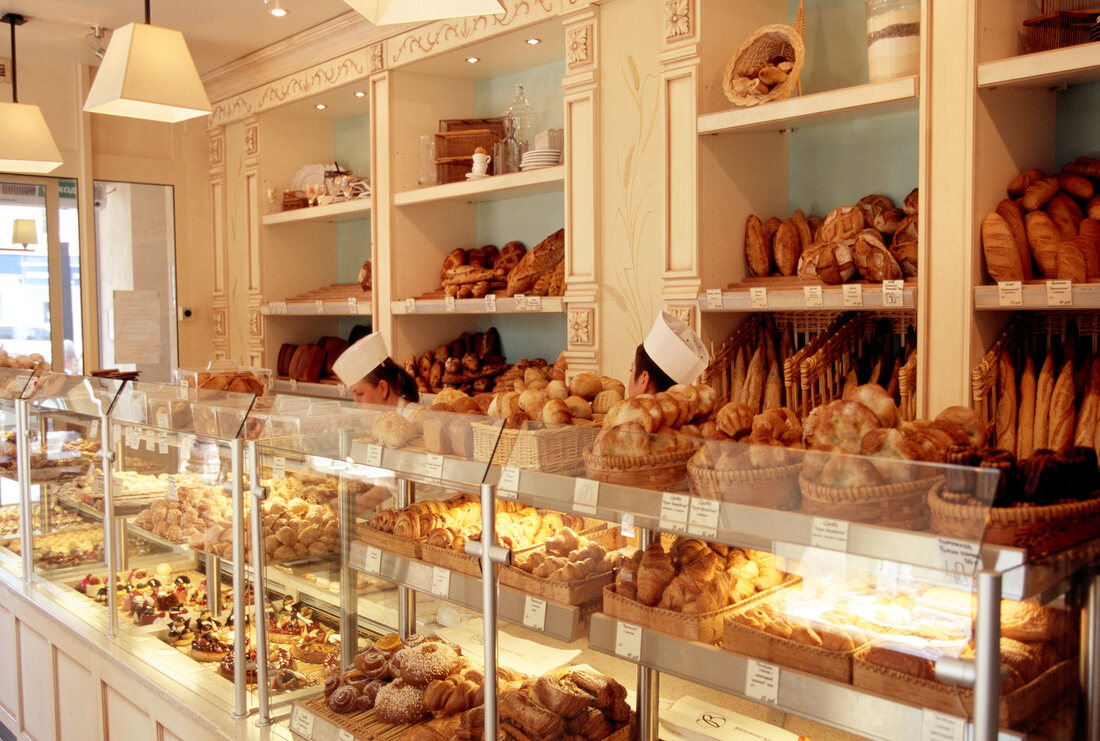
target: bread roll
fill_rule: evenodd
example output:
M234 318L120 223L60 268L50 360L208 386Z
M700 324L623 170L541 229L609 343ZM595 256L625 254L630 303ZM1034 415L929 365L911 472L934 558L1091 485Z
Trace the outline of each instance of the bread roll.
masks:
M746 222L745 235L745 255L750 274L754 276L766 276L772 273L773 258L771 244L768 239L761 221L757 216L750 214Z
M902 269L892 254L887 250L881 234L872 228L862 230L855 240L852 250L853 261L859 273L868 280L875 282L900 279L903 277Z
M805 280L818 280L831 285L841 284L852 278L856 272L851 250L854 241L850 239L842 242L832 242L816 243L803 252L798 264L797 275Z
M798 228L789 220L781 223L773 238L772 245L772 253L776 267L781 275L790 276L795 275L802 250L802 243Z
M826 217L818 233L815 237L815 241L826 242L841 242L848 239L853 239L865 228L866 224L862 210L855 206L846 205L833 209Z
M1094 187L1091 180L1084 176L1070 173L1061 173L1056 176L1060 190L1075 198L1087 201L1093 197L1095 193Z
M998 205L996 211L1005 221L1013 236L1020 258L1024 279L1031 279L1033 275L1032 262L1024 218L1024 213L1018 202L1011 199L1003 199Z
M543 405L541 416L542 421L549 424L570 424L572 421L572 414L570 409L564 400L556 398L551 398Z
M1094 356L1089 365L1085 391L1078 413L1075 427L1074 444L1078 446L1092 448L1094 443L1097 425L1097 416L1100 411L1100 356Z
M599 378L593 374L585 372L578 374L571 379L569 383L569 389L570 395L575 395L591 401L598 394L603 390L603 385Z
M981 231L983 252L986 262L986 269L992 279L998 282L1021 281L1025 278L1019 251L1015 238L1006 220L998 212L990 212L982 221Z
M1025 216L1025 223L1031 252L1043 276L1047 278L1057 278L1057 253L1061 238L1060 232L1047 215L1041 211L1032 211Z
M1058 191L1058 181L1054 178L1044 178L1030 183L1023 194L1021 204L1026 211L1033 211L1042 208Z
M893 428L899 426L900 420L896 406L893 400L882 387L874 383L859 385L852 394L851 400L859 403L871 410L875 415L882 427Z
M579 396L571 395L564 400L573 419L591 419L593 413L591 404L586 400Z
M919 188L914 188L906 197L903 202L903 209L906 214L911 217L917 216L919 209Z
M998 376L997 380L998 394L998 401L996 413L995 439L997 448L1008 451L1016 451L1017 408L1015 372L1008 349L1002 349L998 364Z
M1035 169L1030 169L1022 172L1013 179L1010 183L1007 190L1008 195L1012 198L1018 198L1022 197L1029 186L1034 182L1042 179L1046 176L1041 170Z
M604 414L608 412L613 405L623 400L624 395L616 390L605 390L598 393L591 401L592 411L597 414Z
M1052 354L1048 352L1037 378L1036 385L1034 415L1034 430L1032 440L1032 449L1035 450L1048 447L1048 436L1051 401L1055 381L1054 360Z
M1076 236L1074 239L1062 242L1058 247L1057 258L1057 278L1065 280L1069 280L1075 283L1084 283L1087 279L1087 274L1085 256L1083 251L1076 241Z
M1073 359L1069 358L1064 364L1053 387L1049 414L1047 447L1057 451L1071 444L1074 438L1075 416L1075 396L1073 370Z
M1028 355L1020 380L1018 402L1018 423L1015 454L1018 461L1026 460L1034 449L1033 441L1034 437L1036 390L1036 379L1034 363L1033 359Z

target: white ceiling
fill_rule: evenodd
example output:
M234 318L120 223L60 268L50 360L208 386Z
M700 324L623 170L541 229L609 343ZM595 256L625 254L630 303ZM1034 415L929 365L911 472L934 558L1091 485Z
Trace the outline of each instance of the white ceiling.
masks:
M271 17L261 0L150 0L151 24L180 30L184 34L199 73L204 74L271 44L351 11L342 0L279 0L290 13L282 18ZM144 21L144 0L0 0L0 15L11 12L24 15L29 21L15 31L19 61L49 60L63 64L99 64L90 46L93 25L114 29L129 23ZM0 27L0 57L10 57L9 26L3 23Z

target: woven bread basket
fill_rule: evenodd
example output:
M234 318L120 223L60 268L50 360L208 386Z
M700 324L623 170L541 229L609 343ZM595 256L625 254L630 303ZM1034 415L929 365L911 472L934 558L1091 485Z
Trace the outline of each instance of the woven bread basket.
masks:
M926 530L929 524L928 492L942 488L944 478L936 477L900 483L858 487L829 487L801 475L800 484L802 497L801 511L807 514L915 531Z
M587 478L606 483L665 491L687 491L689 487L686 472L687 461L695 452L694 448L638 457L628 456L601 456L593 454L590 448L586 448L583 454Z
M800 74L806 56L804 44L805 32L804 3L800 0L798 11L793 25L773 24L760 27L749 36L727 62L723 77L723 87L726 97L734 104L740 106L753 106L789 97L797 87L801 93ZM768 93L741 92L734 83L739 78L752 78L763 64L776 57L781 57L793 62L793 67L786 80L776 85Z
M800 496L799 479L801 464L742 470L721 470L699 465L690 460L687 465L687 471L692 490L699 497L747 505L788 510L797 508Z

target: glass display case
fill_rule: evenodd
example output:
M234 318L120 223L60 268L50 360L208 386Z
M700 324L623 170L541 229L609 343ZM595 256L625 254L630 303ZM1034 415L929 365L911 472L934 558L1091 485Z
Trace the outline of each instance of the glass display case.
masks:
M32 377L32 371L0 367L0 538L10 541L19 539L22 529L18 477L17 418L16 401L22 398L24 391ZM0 555L0 562L14 570L19 570L18 559L6 548Z

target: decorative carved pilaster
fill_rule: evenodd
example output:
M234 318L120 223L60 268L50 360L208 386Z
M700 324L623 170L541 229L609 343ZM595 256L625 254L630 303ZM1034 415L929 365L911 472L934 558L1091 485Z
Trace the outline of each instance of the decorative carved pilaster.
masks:
M690 326L695 327L695 307L691 306L674 306L670 305L666 307L666 311Z
M225 175L226 171L225 154L225 130L221 126L208 129L210 166L210 203L211 207L210 232L213 272L213 288L211 297L213 354L215 359L229 359L227 275L226 270L227 258L225 250Z
M385 67L385 60L384 43L380 42L369 47L370 69L371 74L383 71Z
M664 0L664 41L669 42L679 41L691 37L695 30L695 0Z
M588 23L568 29L566 36L566 64L571 69L594 63L594 24Z
M211 168L224 167L224 129L218 128L209 132L209 145L210 143L209 156L210 164Z
M589 346L594 344L594 309L571 309L568 313L568 342L570 346Z
M257 119L253 118L252 120L247 122L245 128L245 150L246 156L253 157L258 155L259 149L259 127Z

